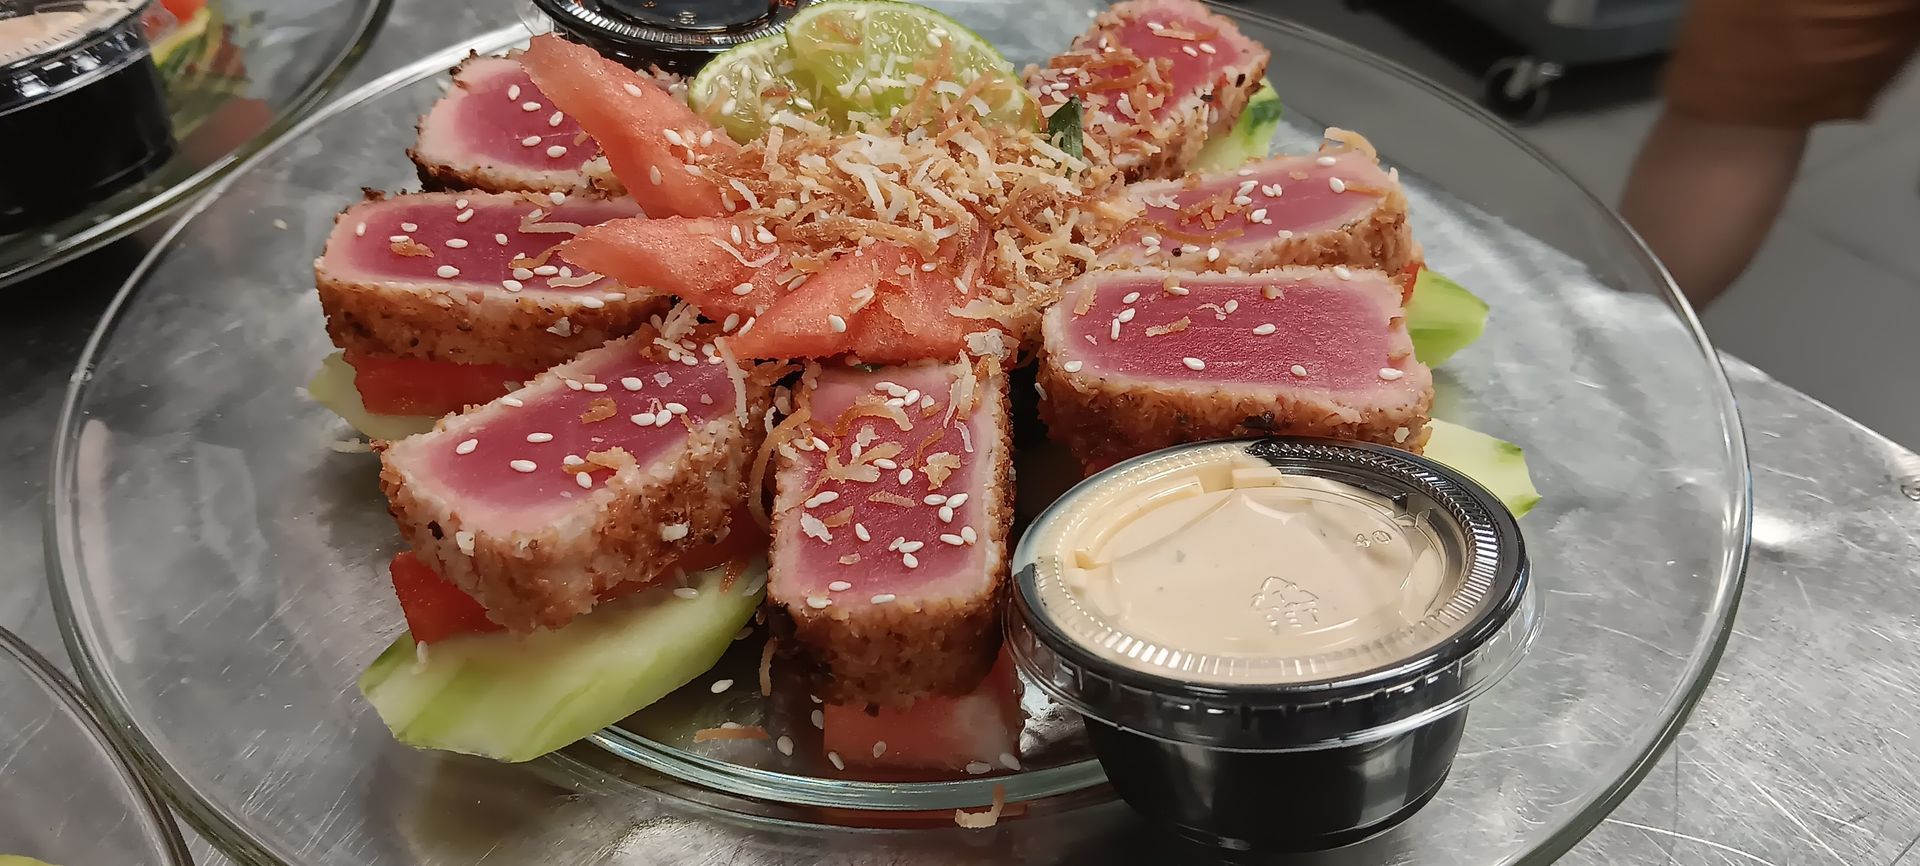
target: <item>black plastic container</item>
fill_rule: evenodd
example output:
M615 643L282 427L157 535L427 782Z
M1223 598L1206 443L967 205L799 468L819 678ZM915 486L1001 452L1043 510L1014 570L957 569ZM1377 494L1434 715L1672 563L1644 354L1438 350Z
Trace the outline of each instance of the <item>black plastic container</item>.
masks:
M1230 849L1323 850L1359 841L1406 820L1438 792L1451 766L1467 721L1467 705L1519 662L1540 621L1518 525L1494 495L1449 468L1391 448L1323 440L1278 438L1187 445L1124 462L1081 483L1040 516L1019 543L1009 643L1017 663L1044 691L1083 715L1091 743L1117 793L1147 819L1182 836ZM1164 491L1199 468L1223 465L1289 480L1262 486L1290 489L1295 482L1326 487L1302 494L1337 508L1378 509L1386 529L1356 535L1353 544L1420 544L1422 575L1439 575L1430 595L1411 567L1383 596L1419 599L1405 625L1335 634L1325 652L1267 656L1229 655L1140 637L1085 575L1122 561L1088 565L1119 531L1118 516L1180 500ZM1254 616L1275 631L1338 632L1337 582L1356 580L1351 574L1289 574L1274 539L1252 533L1241 553L1275 562L1289 592L1320 606L1310 622L1276 621L1258 594L1248 606L1222 605L1217 612L1222 633ZM1262 568L1243 575L1251 592L1267 593L1275 579Z
M0 233L25 231L72 214L147 177L171 158L174 144L165 96L141 27L140 14L146 3L108 1L27 3L0 6L0 128Z
M629 66L642 69L654 65L675 73L692 74L717 54L729 48L778 33L789 18L812 0L534 0L535 5L551 19L559 32Z

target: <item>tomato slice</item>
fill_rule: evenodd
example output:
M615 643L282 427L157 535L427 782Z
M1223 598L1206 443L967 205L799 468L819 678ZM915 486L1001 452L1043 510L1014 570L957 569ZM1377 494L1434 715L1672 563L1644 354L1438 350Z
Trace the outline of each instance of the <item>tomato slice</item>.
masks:
M504 627L489 620L483 607L469 595L440 576L411 552L402 552L395 556L390 566L393 585L413 638L418 642L429 644L457 635L498 631Z
M344 358L355 371L355 385L367 410L375 414L439 416L458 411L467 406L487 403L507 393L517 383L533 378L540 371L528 371L505 365L460 363L408 358L397 358L350 352Z
M439 575L410 551L396 554L390 566L394 588L414 640L429 644L457 635L501 631L503 627L489 620L481 603ZM625 581L600 593L600 601L608 601L626 596L652 585L659 575L671 574L677 569L692 573L732 563L746 563L755 555L765 550L769 540L744 506L731 515L728 534L716 542L695 546L659 571L655 579Z

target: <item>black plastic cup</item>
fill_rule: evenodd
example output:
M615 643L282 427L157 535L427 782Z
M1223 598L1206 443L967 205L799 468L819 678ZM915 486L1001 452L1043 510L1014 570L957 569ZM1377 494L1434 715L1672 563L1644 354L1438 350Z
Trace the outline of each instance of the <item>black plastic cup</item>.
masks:
M552 20L558 32L628 66L639 69L655 66L667 71L689 75L726 49L781 32L785 22L812 0L532 0L539 10Z
M1117 794L1152 823L1189 839L1237 850L1307 851L1338 847L1376 835L1411 817L1440 791L1466 727L1468 704L1517 664L1539 626L1538 607L1517 522L1493 494L1453 470L1397 449L1327 440L1271 438L1186 445L1127 461L1083 481L1038 518L1019 544L1008 638L1015 660L1032 682L1083 716L1091 744ZM1083 526L1111 519L1126 492L1210 461L1251 460L1283 472L1347 485L1399 510L1444 559L1445 581L1420 620L1367 644L1321 657L1223 658L1138 639L1069 586L1061 555Z
M146 178L172 158L175 146L165 95L140 24L141 3L34 3L0 14L5 17L45 16L47 22L61 22L45 36L18 44L0 45L0 233L23 232L73 214Z

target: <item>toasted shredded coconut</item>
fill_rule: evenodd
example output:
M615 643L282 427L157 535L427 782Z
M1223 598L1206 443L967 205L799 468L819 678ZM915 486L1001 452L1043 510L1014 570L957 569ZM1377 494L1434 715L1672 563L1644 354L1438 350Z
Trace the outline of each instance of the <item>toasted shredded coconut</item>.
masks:
M990 808L984 812L972 813L956 809L954 815L955 823L962 828L973 829L991 828L997 824L1006 804L1004 786L996 784L993 790L993 798Z

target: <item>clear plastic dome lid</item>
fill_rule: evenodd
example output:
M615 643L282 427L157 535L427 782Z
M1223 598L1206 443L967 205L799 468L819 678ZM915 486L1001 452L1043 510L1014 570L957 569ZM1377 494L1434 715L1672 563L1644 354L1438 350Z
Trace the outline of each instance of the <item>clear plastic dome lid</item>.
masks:
M1123 463L1082 482L1035 521L1015 551L1016 597L1008 632L1015 656L1041 687L1086 716L1160 738L1216 748L1274 750L1326 747L1387 736L1457 710L1513 667L1539 623L1522 537L1512 515L1488 491L1447 467L1392 448L1312 439L1263 439L1185 445Z
M9 0L0 3L0 115L23 108L96 80L146 56L148 47L140 26L140 14L147 4L145 0Z

